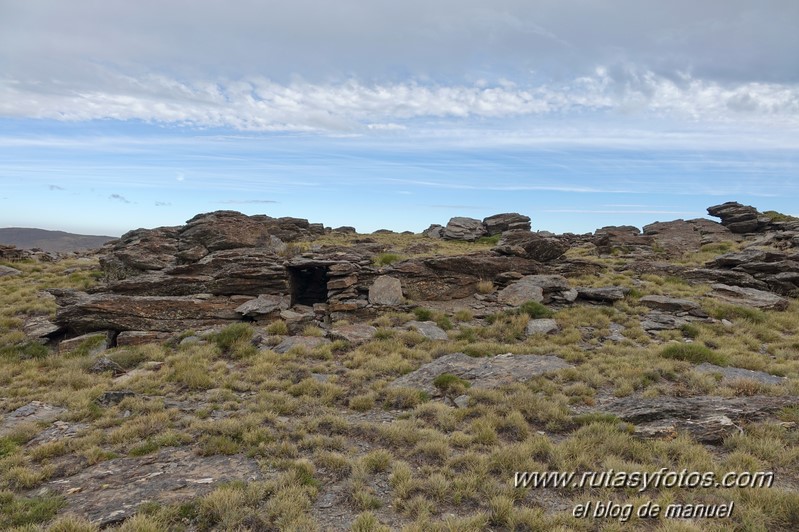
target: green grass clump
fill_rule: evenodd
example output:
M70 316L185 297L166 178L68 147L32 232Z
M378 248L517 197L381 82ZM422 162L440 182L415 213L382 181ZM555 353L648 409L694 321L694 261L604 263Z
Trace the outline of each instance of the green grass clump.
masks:
M235 346L243 342L247 342L253 337L253 330L251 326L245 323L236 323L226 327L211 337L212 341L218 345L221 350L225 352L229 351Z
M723 366L728 364L726 357L713 351L707 347L703 345L692 343L680 343L666 346L662 350L660 354L665 358L681 360L697 363L707 362L718 365Z
M455 375L449 373L445 373L440 375L433 380L433 385L444 393L458 392L459 393L463 391L470 386L469 382Z
M799 218L781 213L771 210L763 213L765 216L769 217L772 222L795 221L799 221Z
M45 497L23 498L15 496L11 491L0 491L0 529L7 530L11 528L42 523L50 521L65 504L63 497Z
M476 244L491 245L496 245L501 238L501 234L496 234L498 235L486 236L478 238L475 242Z
M374 257L373 261L376 266L386 266L398 261L403 257L395 253L381 253Z
M0 358L11 360L42 359L46 357L50 354L50 350L45 346L36 342L27 342L19 345L6 346L0 347Z
M522 304L518 309L518 314L526 314L532 318L536 319L541 318L549 318L553 316L553 311L541 303L534 301L529 301Z
M427 321L431 320L433 316L433 312L429 309L424 308L420 307L416 307L418 308L413 309L413 313L416 317L418 321Z
M712 317L719 319L726 319L730 320L739 319L743 319L756 324L765 323L767 319L766 315L762 310L741 306L720 304L709 310Z

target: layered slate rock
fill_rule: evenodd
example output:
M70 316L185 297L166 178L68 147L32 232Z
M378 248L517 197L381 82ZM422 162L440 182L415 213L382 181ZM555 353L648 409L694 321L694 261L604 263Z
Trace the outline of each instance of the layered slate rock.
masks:
M714 284L712 294L717 298L730 303L752 307L767 310L785 310L789 305L789 300L769 292L750 288L745 288L720 284Z
M547 334L559 330L559 327L555 319L543 318L541 319L533 319L528 322L525 329L525 335L530 336L537 334Z
M568 248L560 239L553 237L549 237L528 231L512 230L504 233L493 251L505 255L513 255L530 259L540 262L549 262L559 258L565 253Z
M555 301L564 302L573 302L578 294L577 290L571 288L566 278L560 275L548 274L540 274L538 275L528 275L509 285L497 294L497 300L502 303L517 306L527 301L532 301L548 303Z
M514 355L509 353L490 357L473 358L463 353L453 353L439 358L412 372L397 379L389 386L394 387L408 387L422 390L434 396L440 393L433 383L434 379L443 374L451 374L467 381L475 388L494 388L515 382L525 381L539 375L573 366L557 356L539 355Z
M13 276L21 275L22 273L21 271L15 268L10 267L2 265L0 265L0 277Z
M64 495L67 512L81 516L102 527L119 523L135 514L141 504L147 502L154 502L165 505L178 503L198 498L212 491L222 484L238 481L249 482L261 480L263 476L256 461L243 455L226 455L199 456L190 448L167 448L145 457L115 458L90 467L73 476L49 482L44 486L50 491Z
M611 303L622 300L629 291L629 289L624 287L602 287L598 288L586 287L577 287L577 298L580 299L605 303Z
M686 431L699 441L706 443L720 443L726 436L741 431L735 423L746 421L758 421L768 418L783 408L799 404L799 397L786 397L754 396L742 398L730 398L711 396L646 398L639 395L632 395L611 402L593 410L615 415L622 420L636 425L636 433L644 437L673 437L680 431Z
M486 229L481 221L473 218L463 217L452 217L449 221L443 232L442 238L449 240L455 240L474 241L483 236L487 235Z
M476 253L459 256L447 256L408 260L393 264L387 271L401 279L404 293L413 299L419 301L438 300L442 301L467 297L475 293L479 282L487 280L493 281L501 274L508 272L516 272L522 275L538 273L544 271L544 267L537 262L517 257L501 256L488 253Z
M640 298L639 303L652 309L667 312L678 313L685 313L700 317L707 317L706 313L702 311L698 303L688 300L659 295L648 295Z
M637 227L631 226L608 226L596 230L594 233L593 241L600 255L608 255L617 250L627 253L634 252L640 254L652 253L652 246L654 242L654 237L647 235L641 235L641 231Z
M680 219L675 221L663 222L656 222L643 227L643 236L652 237L657 245L666 250L674 253L697 252L702 246L707 244L735 240L735 237L730 230L723 225L706 219L700 219L684 220Z
M448 336L446 332L431 321L410 321L405 324L406 328L414 330L418 332L427 339L436 340L447 340Z
M712 216L721 218L721 224L728 228L733 233L752 233L762 231L766 229L770 222L770 218L761 214L754 207L741 204L737 202L727 202L722 204L708 207L707 211Z
M482 222L489 236L491 236L514 230L530 231L531 227L530 221L530 217L516 213L503 213L486 217Z

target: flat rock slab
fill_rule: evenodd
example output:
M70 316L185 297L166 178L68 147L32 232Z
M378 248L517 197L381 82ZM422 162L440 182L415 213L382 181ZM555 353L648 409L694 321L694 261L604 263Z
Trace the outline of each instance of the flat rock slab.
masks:
M533 301L540 302L544 299L542 287L537 285L534 280L523 278L508 286L502 290L497 294L497 301L508 305L518 306L528 301Z
M418 332L428 339L435 340L448 340L448 336L447 333L433 322L429 321L410 321L405 324L406 328L412 329Z
M644 296L639 299L639 303L652 309L668 312L687 312L696 311L700 309L699 305L693 301L682 299L658 295L650 295L648 296Z
M386 276L381 276L376 279L369 289L368 296L369 303L376 305L382 305L393 306L401 304L403 300L403 294L400 280L394 277Z
M321 345L332 343L327 339L322 337L304 336L291 336L286 338L273 348L271 350L282 355L295 347L300 346L309 349L313 349Z
M645 398L637 395L615 400L603 406L591 409L591 411L613 414L622 420L635 425L634 435L646 439L670 439L676 436L680 431L688 433L699 442L710 444L718 444L727 436L743 431L736 423L743 421L755 421L767 418L783 408L799 404L799 397L784 397L760 396L727 398L715 396L700 396L680 398L674 397Z
M55 421L51 426L40 433L25 445L31 447L60 440L74 437L83 430L88 428L89 424L79 423L70 423L62 421Z
M769 374L764 372L732 367L723 367L708 363L703 363L696 366L695 370L700 372L707 373L718 374L722 375L722 382L729 382L739 380L750 380L760 382L766 384L781 384L787 381L786 377L781 377Z
M667 419L681 419L686 420L699 419L717 415L724 415L735 421L743 420L750 421L763 419L783 408L799 404L799 396L757 396L728 398L719 396L663 397L648 398L632 395L611 402L594 410L613 414L625 421L636 424Z
M727 302L766 310L785 310L789 304L789 300L772 293L752 288L746 288L721 284L712 284L713 291L712 295Z
M43 316L38 316L27 319L22 327L26 335L31 338L44 338L56 334L63 329L59 326L54 324L47 318Z
M222 483L234 481L259 481L262 476L256 461L242 455L201 457L188 448L166 448L155 454L144 457L115 459L100 463L70 477L49 482L46 487L66 497L66 512L77 514L102 527L121 522L134 514L141 504L149 501L165 504L181 502L205 495Z
M123 331L118 334L116 338L117 347L132 346L156 343L156 344L165 342L171 339L173 334L168 332L148 331Z
M283 296L263 294L254 299L247 301L235 309L235 312L239 313L245 316L251 317L262 316L288 309L290 305L289 297Z
M337 326L330 330L329 336L334 339L342 339L354 345L362 344L372 339L378 330L374 327L366 324L351 324L349 325Z
M577 287L578 299L601 302L610 303L624 299L625 295L629 292L629 289L624 287L603 287L599 288L585 287Z
M537 375L573 366L557 356L541 355L516 355L508 353L491 357L475 358L462 353L453 353L439 358L425 365L413 372L396 379L390 386L416 388L436 396L439 390L432 384L435 378L446 373L452 374L470 382L474 388L494 388L515 382L527 380Z
M653 310L646 315L644 319L640 322L641 328L649 332L654 331L679 329L690 322L688 319L660 311Z
M50 422L56 419L68 410L64 408L55 406L38 401L33 401L28 404L17 409L5 415L0 426L0 436L4 436L14 431L20 425L27 423Z

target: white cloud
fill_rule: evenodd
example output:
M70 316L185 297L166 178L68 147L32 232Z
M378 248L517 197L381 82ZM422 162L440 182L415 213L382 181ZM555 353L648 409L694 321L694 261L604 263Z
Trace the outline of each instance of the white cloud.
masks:
M222 81L182 81L161 75L150 75L139 78L117 75L103 87L54 88L54 83L28 83L8 79L0 83L0 116L82 121L103 119L132 120L207 128L230 128L242 131L279 131L374 134L414 131L427 127L442 128L486 127L486 121L499 120L499 129L514 129L518 125L507 121L568 116L578 125L591 120L606 120L604 134L611 133L614 125L655 119L669 125L714 124L799 129L799 84L755 83L724 84L685 76L677 80L630 68L613 74L601 67L591 76L583 76L558 84L525 85L503 82L493 86L457 84L448 85L410 81L401 83L367 84L354 79L337 83L314 83L297 81L283 85L262 77ZM584 133L571 131L571 137L579 137Z

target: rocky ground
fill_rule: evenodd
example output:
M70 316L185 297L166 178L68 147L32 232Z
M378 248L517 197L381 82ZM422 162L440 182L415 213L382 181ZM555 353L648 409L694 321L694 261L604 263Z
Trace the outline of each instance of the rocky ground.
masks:
M292 218L249 217L226 211L199 215L181 227L133 231L97 252L65 257L0 248L0 527L4 530L587 530L797 530L799 522L799 220L730 202L707 209L720 223L707 219L655 223L644 228L606 227L586 236L532 231L529 217L510 213L479 220L460 217L416 235L382 231L368 236ZM652 472L664 469L677 472L774 472L771 487L635 488L614 486L515 487L514 474L527 471ZM733 504L731 515L721 518L574 517L573 508L591 501L622 505Z

